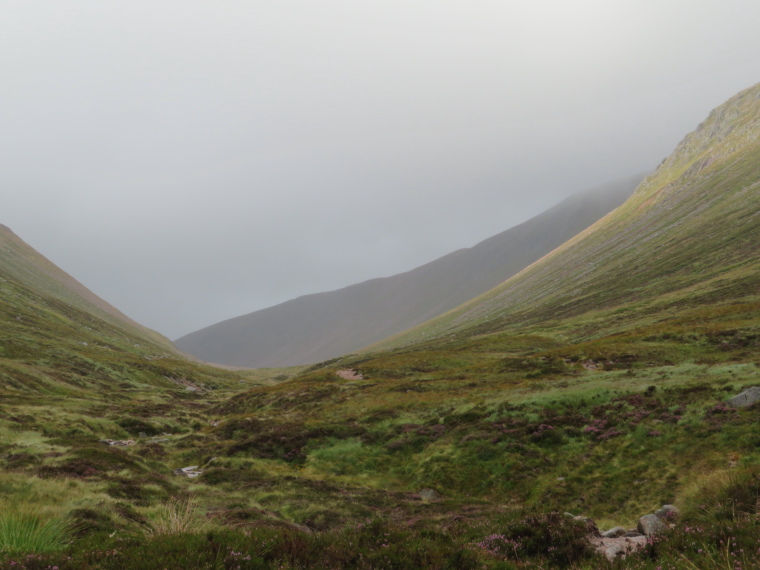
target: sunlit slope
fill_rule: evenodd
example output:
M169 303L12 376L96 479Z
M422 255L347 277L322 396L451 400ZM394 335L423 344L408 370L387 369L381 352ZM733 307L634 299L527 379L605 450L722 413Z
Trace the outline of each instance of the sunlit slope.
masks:
M760 292L760 84L743 91L713 111L640 186L624 205L500 286L442 316L374 347L383 348L406 345L455 333L469 335L540 324L550 326L584 314L592 320L585 323L588 337L604 329L609 332L649 319L657 319L702 305L755 300Z
M130 391L143 393L162 388L172 391L184 391L188 380L212 385L226 378L224 373L188 362L164 337L138 324L98 297L25 243L3 225L0 229L0 370L0 393L5 395L30 393L69 396L101 397L118 399Z
M497 285L547 253L619 205L631 194L644 175L637 175L575 195L530 220L492 237L470 248L461 249L405 273L364 282L335 291L304 296L279 305L219 323L192 333L176 341L178 347L207 361L242 366L260 367L313 363L348 353L407 329L445 312Z

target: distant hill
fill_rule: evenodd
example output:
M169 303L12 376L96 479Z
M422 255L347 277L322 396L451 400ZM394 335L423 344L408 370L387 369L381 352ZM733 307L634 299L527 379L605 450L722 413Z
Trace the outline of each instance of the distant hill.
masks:
M206 361L246 367L272 367L314 363L352 352L433 318L494 287L545 255L624 202L644 176L637 175L575 195L535 217L469 248L458 250L413 270L390 277L374 279L334 291L308 295L268 308L218 323L187 335L175 341L177 347Z
M706 120L683 139L672 154L643 182L629 200L606 217L504 283L448 313L382 343L374 348L397 347L456 335L467 336L547 324L583 317L589 332L624 330L636 323L668 318L688 308L756 300L760 287L760 84L743 91L710 113Z

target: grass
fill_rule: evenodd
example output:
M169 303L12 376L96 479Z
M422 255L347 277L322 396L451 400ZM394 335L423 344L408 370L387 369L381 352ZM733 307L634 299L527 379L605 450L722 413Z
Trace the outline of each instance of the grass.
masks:
M145 532L147 536L177 535L203 532L207 526L205 518L199 510L197 500L191 496L186 497L174 497L159 507Z
M42 512L28 511L7 511L0 515L0 553L14 555L12 554L44 553L63 550L71 541L74 530L63 520L47 517Z

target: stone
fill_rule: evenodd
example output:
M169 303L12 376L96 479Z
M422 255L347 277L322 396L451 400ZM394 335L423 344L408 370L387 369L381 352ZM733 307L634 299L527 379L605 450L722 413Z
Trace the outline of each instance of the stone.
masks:
M99 441L102 443L104 443L110 446L117 447L127 447L135 444L135 440L131 439L127 440L118 440L107 439Z
M604 532L602 532L601 535L604 538L617 538L626 534L626 529L622 527L618 526Z
M576 516L569 512L564 512L563 515L570 518L576 518L574 517Z
M727 400L727 403L731 406L736 408L741 407L747 407L759 401L760 401L760 387L752 387Z
M672 505L663 505L662 508L657 510L654 514L658 517L665 522L671 522L676 521L680 514L680 510L676 506Z
M187 467L174 469L173 472L176 475L182 476L190 478L194 478L200 476L204 471L199 469L197 465L193 466L189 466Z
M635 531L629 531L621 535L625 538L633 538L642 536L641 532Z
M427 501L433 501L438 499L442 496L439 493L432 489L428 488L424 488L419 491L418 495L422 500Z
M603 552L608 561L613 562L617 556L625 554L625 547L620 544L614 544L607 547Z
M621 538L588 537L591 545L597 553L604 556L608 561L613 562L617 557L624 558L629 554L643 549L647 543L647 537L640 536L632 538Z
M654 514L648 514L650 515L645 515L639 518L637 528L640 533L648 537L655 535L665 530L666 526L658 516Z

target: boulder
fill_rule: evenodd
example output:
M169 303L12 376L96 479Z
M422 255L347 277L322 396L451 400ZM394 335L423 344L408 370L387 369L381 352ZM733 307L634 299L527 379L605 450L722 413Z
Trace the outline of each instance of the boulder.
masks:
M605 557L609 562L613 562L618 556L623 555L624 557L626 550L624 546L616 543L605 547L602 552Z
M418 492L418 496L425 501L433 501L438 499L441 497L439 493L432 489L428 488L424 488Z
M618 526L606 531L601 533L602 538L616 538L625 535L627 531L622 527Z
M624 558L629 554L643 549L647 543L646 537L642 536L630 538L617 537L619 538L589 537L589 541L591 545L597 553L603 555L608 561L612 562L619 557Z
M650 515L645 515L639 518L637 528L640 533L648 537L655 535L663 531L667 528L664 522L655 514L648 514Z
M752 387L727 400L727 403L731 406L736 408L741 407L747 407L759 401L760 401L760 387Z
M669 523L674 521L678 518L680 514L680 510L676 506L672 505L663 505L662 508L657 510L654 514L664 521Z

